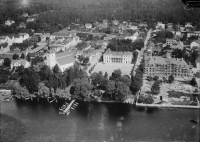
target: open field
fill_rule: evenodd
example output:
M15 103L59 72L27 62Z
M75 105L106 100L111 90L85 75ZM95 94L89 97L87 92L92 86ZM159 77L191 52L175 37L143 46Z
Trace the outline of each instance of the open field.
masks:
M97 63L97 64L92 72L92 73L102 71L104 75L105 72L109 73L108 74L108 76L110 76L114 70L119 69L121 70L123 76L124 75L130 75L131 71L133 67L133 64L129 64L115 63L104 63L106 64L101 63Z

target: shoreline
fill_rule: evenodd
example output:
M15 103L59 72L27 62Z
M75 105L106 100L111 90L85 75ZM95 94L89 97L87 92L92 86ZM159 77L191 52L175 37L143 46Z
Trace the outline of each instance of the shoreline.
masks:
M181 108L196 109L200 109L200 106L194 106L180 105L175 105L165 104L161 105L157 104L147 104L137 103L136 101L136 107L150 107L154 108L152 107L163 108Z

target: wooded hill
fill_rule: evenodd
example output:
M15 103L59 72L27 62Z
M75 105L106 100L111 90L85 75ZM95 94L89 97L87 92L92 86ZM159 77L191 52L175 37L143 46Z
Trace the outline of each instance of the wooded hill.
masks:
M4 21L10 18L16 21L16 23L20 23L24 19L19 17L22 13L27 12L30 16L39 12L39 16L36 22L40 24L36 25L41 28L47 28L51 29L57 27L60 25L64 27L68 25L73 22L79 23L94 22L95 20L100 21L103 19L114 20L112 19L117 19L121 21L126 20L134 21L137 20L152 22L162 21L162 22L166 23L170 22L175 23L180 22L178 23L184 24L184 22L191 22L196 25L199 26L200 21L198 17L200 16L200 12L198 9L188 10L184 10L184 5L181 0L55 0L57 1L49 0L30 0L30 5L24 8L19 8L20 6L22 7L22 0L5 0L0 3L0 24L4 23Z

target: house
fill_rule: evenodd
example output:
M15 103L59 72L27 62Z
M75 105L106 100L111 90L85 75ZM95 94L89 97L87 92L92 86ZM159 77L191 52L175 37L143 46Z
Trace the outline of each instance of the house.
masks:
M23 13L22 16L25 17L29 17L28 13Z
M115 27L116 26L119 24L119 21L117 20L113 20L112 23Z
M6 26L10 26L16 22L12 20L6 20L5 23Z
M172 45L177 43L178 42L174 39L168 39L167 37L166 42L167 45Z
M120 63L131 64L132 60L133 57L132 52L120 52L112 51L109 49L104 53L103 58L103 62L106 63Z
M8 38L10 37L6 36L0 36L0 44L8 42Z
M26 68L30 67L30 63L26 60L24 59L20 59L22 60L12 60L11 65L11 69L14 67L18 67L22 65L22 67L23 65L25 69Z
M137 32L136 32L131 36L123 38L126 39L130 39L133 43L138 37L139 33Z
M191 70L191 67L183 60L185 59L179 58L164 58L160 56L148 56L144 58L145 60L144 74L146 75L155 76L155 75L159 76L163 76L167 77L171 75L173 75L175 77L187 77L189 74Z
M27 23L29 22L33 22L37 19L35 18L31 17L27 19Z
M200 47L200 37L199 39L192 42L191 42L190 46L191 50L193 47Z
M55 39L57 37L67 37L65 38L76 36L76 32L72 32L68 31L66 32L56 32L50 35L50 39Z
M185 31L193 31L194 27L193 29L192 23L188 22L186 22L185 25Z
M46 65L50 66L50 68L52 68L57 64L62 72L64 72L64 70L74 65L75 60L76 62L75 53L77 51L71 50L72 51L67 51L59 53L57 53L50 51L51 52L46 55L46 60L44 61Z
M23 41L29 39L29 37L30 37L28 33L19 33L19 36L22 36L23 40Z
M140 22L138 26L138 27L143 28L147 28L148 27L147 22Z
M178 49L183 50L184 46L183 42L179 41L179 43L174 45L171 45L170 48L174 49Z
M138 30L138 26L137 25L133 25L129 24L127 28L128 29L134 30Z
M18 27L21 28L26 28L26 24L23 22L21 22Z
M156 29L165 29L165 24L164 24L161 22L157 22Z
M187 37L196 36L200 37L200 31L187 31L187 33L186 31Z
M23 43L24 39L23 41L23 36L19 35L14 35L14 38L13 43Z
M92 28L92 24L88 23L86 23L85 26L86 29L91 29Z
M5 44L0 44L0 53L2 54L6 53L10 51L10 47L8 43L3 43Z
M29 53L26 55L30 56L30 59L35 59L37 55L36 55L35 51L34 53Z

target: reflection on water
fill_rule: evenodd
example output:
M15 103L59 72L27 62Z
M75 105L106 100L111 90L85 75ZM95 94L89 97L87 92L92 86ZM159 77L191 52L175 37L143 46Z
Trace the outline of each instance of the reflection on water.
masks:
M95 103L79 102L79 104L75 110L71 110L71 113L67 116L58 114L59 106L60 108L65 101L60 101L57 103L48 104L46 100L41 99L39 102L35 101L34 102L28 101L14 101L9 103L1 102L1 112L14 117L20 120L26 124L28 128L28 133L21 138L20 142L50 142L48 141L57 142L98 142L109 141L113 142L124 141L176 141L184 140L189 141L199 141L199 126L190 122L189 119L199 119L199 110L187 109L179 109L174 111L142 108L137 108L133 105L117 103L113 104L101 103Z

